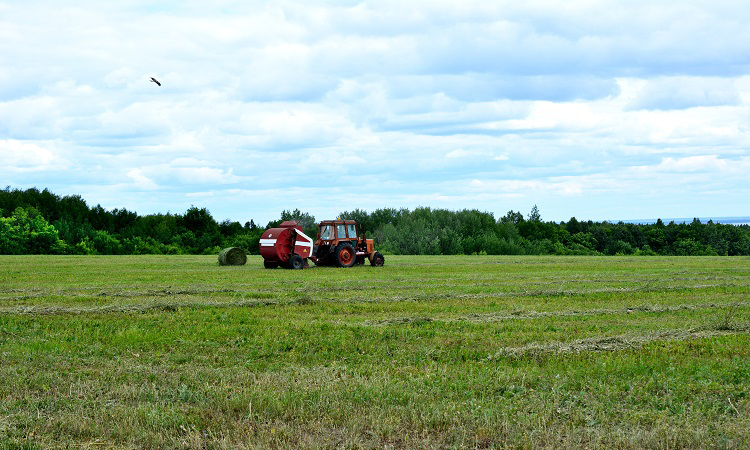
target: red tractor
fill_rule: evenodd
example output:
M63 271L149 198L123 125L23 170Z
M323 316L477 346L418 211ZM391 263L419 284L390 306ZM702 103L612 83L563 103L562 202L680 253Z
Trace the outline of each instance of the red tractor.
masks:
M374 250L374 240L366 238L365 234L360 232L357 222L353 220L330 220L320 222L318 236L314 247L312 260L317 265L335 265L341 267L350 267L356 264L362 265L367 258L372 266L384 266L384 255Z
M266 230L261 237L260 248L265 268L285 267L295 269L301 269L308 266L308 259L313 261L317 265L331 265L341 267L351 267L356 264L362 265L367 258L372 266L384 266L384 255L374 250L374 240L366 238L365 234L361 233L355 220L330 220L320 222L318 236L314 242L310 237L306 235L299 225L299 221L291 221L283 222L279 227Z

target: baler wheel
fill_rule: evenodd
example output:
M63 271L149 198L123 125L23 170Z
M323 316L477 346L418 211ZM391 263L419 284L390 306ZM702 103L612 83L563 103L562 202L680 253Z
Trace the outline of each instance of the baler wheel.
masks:
M303 269L305 265L302 257L298 255L293 255L290 259L288 265L289 263L289 268L297 270L302 269Z
M381 253L377 252L376 251L371 260L371 265L373 266L380 267L384 265L384 257Z
M356 260L356 254L354 248L351 243L347 242L343 242L338 245L335 250L336 262L339 267L352 267Z

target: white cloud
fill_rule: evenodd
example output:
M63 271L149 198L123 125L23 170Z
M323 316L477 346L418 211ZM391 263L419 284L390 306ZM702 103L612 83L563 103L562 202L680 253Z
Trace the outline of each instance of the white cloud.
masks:
M10 139L0 139L0 167L7 171L30 172L39 172L48 170L53 171L65 169L66 161L49 148L36 143Z
M141 190L155 190L159 188L159 187L154 181L144 174L142 170L138 169L132 169L127 172L127 176L132 179L135 184L136 189Z
M667 110L729 105L737 105L740 101L740 97L732 79L716 77L660 77L645 82L640 91L627 107L631 110L645 109L650 110Z
M225 170L209 167L197 167L193 168L174 168L170 170L180 181L186 184L194 183L199 184L232 184L237 182L242 178L235 176L232 169Z
M234 168L223 169L216 167L208 167L204 165L206 162L186 158L176 160L169 164L147 166L129 171L128 176L140 183L153 189L159 186L170 186L176 183L184 186L207 185L229 185L250 179L250 177L240 177L234 174Z
M643 166L635 168L638 172L645 173L672 173L676 174L687 173L698 173L717 177L746 176L750 168L750 157L745 157L737 159L732 159L720 158L716 155L697 155L699 156L675 157L671 157L663 158L659 164L648 166Z
M449 152L444 156L449 159L465 158L471 156L472 156L476 153L470 152L469 152L461 148L457 149Z
M65 194L88 193L91 202L149 212L177 211L199 198L220 218L252 213L259 222L275 218L281 208L318 209L332 215L335 209L429 206L504 210L546 205L550 215L602 218L605 212L641 208L685 208L673 216L690 216L697 207L734 215L750 185L738 172L746 169L750 139L750 79L746 74L750 11L739 1L654 2L650 1L455 1L241 2L82 3L52 7L45 1L31 0L0 5L0 164L14 186L40 185ZM322 199L323 186L333 186L342 203ZM229 191L251 193L241 201L225 201ZM147 81L152 75L163 82L161 88ZM709 196L709 192L723 192L722 200ZM249 206L254 195L265 199Z

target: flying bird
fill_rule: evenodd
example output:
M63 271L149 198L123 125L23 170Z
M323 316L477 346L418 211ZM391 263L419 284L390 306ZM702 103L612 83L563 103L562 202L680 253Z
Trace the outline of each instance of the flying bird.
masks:
M161 83L153 77L152 76L150 81L151 81L155 83L159 86L161 86Z

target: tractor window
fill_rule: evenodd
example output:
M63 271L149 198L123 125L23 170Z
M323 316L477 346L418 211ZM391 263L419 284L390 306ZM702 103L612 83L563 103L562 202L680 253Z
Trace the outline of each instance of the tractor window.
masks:
M348 224L347 227L348 237L351 238L357 238L356 229L356 225L354 224Z
M330 225L325 225L320 227L320 236L322 240L330 240L334 237L332 236L333 232L333 227Z
M341 224L340 224L338 225L337 226L337 237L340 239L345 239L346 237L346 229L345 225Z

